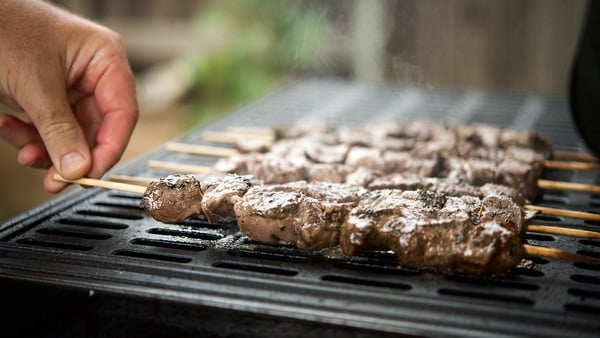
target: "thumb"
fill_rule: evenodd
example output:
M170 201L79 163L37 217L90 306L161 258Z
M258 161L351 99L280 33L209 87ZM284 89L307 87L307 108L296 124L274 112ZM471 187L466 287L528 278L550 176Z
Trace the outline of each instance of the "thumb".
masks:
M39 90L32 90L27 102L21 104L35 125L55 168L59 174L68 179L74 179L79 178L87 174L91 167L91 160L90 151L83 131L69 105L63 81L58 87L55 83L39 84Z

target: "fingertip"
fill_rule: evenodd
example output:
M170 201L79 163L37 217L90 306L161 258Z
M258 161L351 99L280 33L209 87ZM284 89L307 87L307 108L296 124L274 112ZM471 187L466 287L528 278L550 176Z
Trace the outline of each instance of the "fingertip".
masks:
M60 158L59 168L58 172L65 178L70 179L75 179L80 178L87 174L91 167L91 161L88 156L83 155L81 152L75 151L62 155Z

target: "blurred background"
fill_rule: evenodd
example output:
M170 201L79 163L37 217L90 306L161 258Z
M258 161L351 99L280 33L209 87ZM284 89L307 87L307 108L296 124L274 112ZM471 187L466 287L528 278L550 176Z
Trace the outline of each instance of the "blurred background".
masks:
M126 163L192 128L198 127L272 92L297 78L331 76L343 78L350 81L385 82L429 88L473 89L566 97L570 67L585 13L586 1L538 0L419 0L278 0L177 0L59 0L52 2L82 16L101 23L120 33L126 43L131 64L137 79L141 115L131 142L121 162ZM42 186L43 172L19 167L16 163L16 150L0 142L0 170L6 179L0 193L0 222L7 220L56 196L45 193ZM6 107L0 106L0 112L8 112Z

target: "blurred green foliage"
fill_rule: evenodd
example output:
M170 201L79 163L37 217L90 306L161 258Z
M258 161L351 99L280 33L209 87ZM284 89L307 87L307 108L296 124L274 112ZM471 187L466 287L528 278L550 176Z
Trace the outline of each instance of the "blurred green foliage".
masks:
M189 125L196 125L208 122L223 113L268 93L296 75L310 71L316 60L321 47L323 34L326 28L325 11L321 8L302 1L240 0L238 1L218 1L211 5L202 7L196 19L196 27L204 33L208 32L221 39L215 43L219 46L207 52L200 50L184 55L185 63L191 64L194 74L194 87L189 102Z

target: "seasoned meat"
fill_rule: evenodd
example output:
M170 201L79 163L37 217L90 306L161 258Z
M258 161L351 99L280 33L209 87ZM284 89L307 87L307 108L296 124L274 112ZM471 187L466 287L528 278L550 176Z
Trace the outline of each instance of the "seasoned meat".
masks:
M241 176L234 174L230 174L221 177L209 184L204 192L201 205L202 211L210 223L231 222L236 220L233 210L232 196L236 196L241 197L246 193L251 186L251 180L247 177Z
M252 239L265 243L286 244L292 244L301 249L317 250L338 245L339 241L339 228L343 222L354 203L335 202L318 199L308 196L299 189L293 189L283 186L276 186L272 187L252 187L244 196L235 199L234 210L237 218L240 231Z
M376 148L360 147L356 146L351 148L348 153L346 159L346 165L356 168L360 167L369 169L377 171L382 171L384 166L383 156L381 150Z
M312 182L313 181L317 181L337 183L342 183L346 181L347 177L352 170L351 166L341 165L336 165L317 163L318 164L313 164L307 167L307 180Z
M170 175L155 181L153 181L149 184L141 201L141 207L147 210L153 218L164 223L175 223L180 222L190 217L203 214L201 204L203 195L200 183L193 175Z
M300 192L306 196L322 201L337 203L350 203L353 205L357 204L360 200L368 191L366 188L354 185L329 182L315 182L297 181L286 184L269 186L269 188L278 191L293 191Z
M286 158L269 154L262 154L252 153L248 154L237 155L226 158L219 159L214 165L214 169L219 172L226 173L234 173L240 175L251 175L257 177L266 184L275 184L307 179L307 175L305 166L293 162Z
M351 185L366 187L375 179L380 176L380 172L373 170L365 168L360 167L355 169L350 173L346 177L345 183Z
M465 195L479 197L484 197L480 188L466 183L459 179L451 178L424 177L417 175L391 174L376 178L367 186L371 190L393 189L406 190L426 190L444 194L450 196L463 196Z
M525 220L520 208L505 197L494 196L481 199L469 196L458 198L421 190L401 192L394 190L380 190L371 192L371 197L363 199L352 211L341 228L340 240L344 254L353 255L370 250L392 250L397 254L400 265L418 268L431 268L439 271L464 273L480 275L505 273L524 257L525 251L520 235ZM509 207L507 212L499 212L501 207Z
M265 138L260 137L256 138L241 138L236 140L233 144L234 149L236 149L239 153L243 154L248 153L265 153L269 151L271 147L272 142Z
M524 196L530 200L534 199L538 192L538 187L537 182L543 170L543 167L535 167L522 162L511 159L505 159L497 165L497 179L491 182L511 187L521 192Z
M408 173L428 177L438 176L439 173L443 166L443 158L435 154L433 154L426 158L417 158L412 154L407 152L387 151L383 153L383 168L382 172L385 174L402 173Z
M307 159L314 163L336 164L340 164L344 163L348 152L350 148L350 146L346 144L338 144L336 145L320 144L316 142L314 144L310 144L304 149Z

